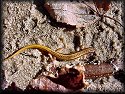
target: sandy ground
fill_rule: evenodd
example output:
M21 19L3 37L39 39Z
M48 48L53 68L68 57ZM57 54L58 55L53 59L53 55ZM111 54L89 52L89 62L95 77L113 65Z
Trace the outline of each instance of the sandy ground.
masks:
M50 47L51 49L55 50L64 46L61 40L61 38L63 38L67 48L60 51L62 53L68 53L76 51L77 45L74 41L78 41L78 45L83 45L83 47L92 47L96 48L97 60L104 61L111 58L116 58L118 62L118 67L123 68L123 52L122 54L123 48L123 28L113 20L104 18L103 20L108 24L109 25L107 25L102 22L99 22L100 26L96 25L87 26L86 28L82 29L74 29L66 27L61 27L55 24L55 25L50 23L50 21L41 9L40 12L38 8L39 6L37 4L32 1L26 1L28 2L22 1L21 2L15 1L3 1L2 7L3 11L2 15L3 35L3 58L5 58L20 48L31 44L39 44ZM2 67L5 73L5 78L8 84L7 85L11 84L11 82L15 82L18 87L24 90L28 84L36 74L41 68L49 63L44 61L49 58L47 57L46 57L40 52L36 49L28 49L22 53L4 62L3 63L3 67ZM99 91L106 92L122 92L124 91L123 86L123 84L112 76L111 76L107 78L105 77L94 80L88 80L92 83L91 84L89 88L84 90L83 92L101 92ZM122 9L123 5L122 2L113 2L111 7L107 13L108 16L112 17L122 23L123 14ZM72 64L80 63L84 63L84 61L81 56L81 58L77 60L67 61L57 61L62 65L63 65L67 63Z

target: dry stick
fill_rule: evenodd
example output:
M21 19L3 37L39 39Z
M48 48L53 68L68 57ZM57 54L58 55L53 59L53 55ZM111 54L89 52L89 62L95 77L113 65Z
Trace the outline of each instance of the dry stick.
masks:
M122 24L115 19L114 19L109 16L103 15L103 16L113 20L120 24L123 28L125 28Z

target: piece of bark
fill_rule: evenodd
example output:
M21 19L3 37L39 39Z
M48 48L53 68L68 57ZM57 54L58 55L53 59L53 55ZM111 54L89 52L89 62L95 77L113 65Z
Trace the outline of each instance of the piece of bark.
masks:
M70 67L65 66L67 67L63 67L59 69L58 68L58 73L57 77L47 76L40 76L32 80L30 84L31 86L32 84L33 88L37 88L41 90L53 91L66 92L72 90L72 91L87 88L88 84L86 81L86 79L93 79L101 77L110 76L108 75L113 75L114 71L115 73L114 64L118 64L117 63L114 59L114 62L113 60L109 60L109 61L102 63L98 65L91 64L82 66L83 65L78 65L73 67L69 66ZM110 63L111 62L113 63Z
M56 19L57 22L67 23L66 24L78 27L84 27L93 23L99 19L99 17L95 15L93 11L85 4L81 2L72 1L74 2L69 1L53 0L46 0L46 4L45 2L44 6L49 13L52 18L55 19ZM94 11L96 9L94 4L92 3L94 2L90 2L88 3L91 8L93 8Z
M48 78L44 76L41 76L37 77L37 78L32 80L29 85L33 88L37 90L46 91L53 92L51 91L56 92L69 92L73 90L68 89L63 86L56 83L55 83Z

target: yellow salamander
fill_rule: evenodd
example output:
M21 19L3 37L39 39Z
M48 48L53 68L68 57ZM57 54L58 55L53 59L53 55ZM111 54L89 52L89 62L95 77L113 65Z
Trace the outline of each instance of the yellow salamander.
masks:
M90 47L88 48L84 48L83 50L70 54L62 54L52 50L53 49L48 48L48 47L37 44L33 44L31 45L27 45L27 46L22 48L15 52L11 55L5 59L3 60L7 60L14 57L15 56L20 53L27 49L38 49L40 51L48 54L48 53L55 57L59 60L62 60L67 61L75 59L80 57L81 56L82 56L95 51L94 48Z

